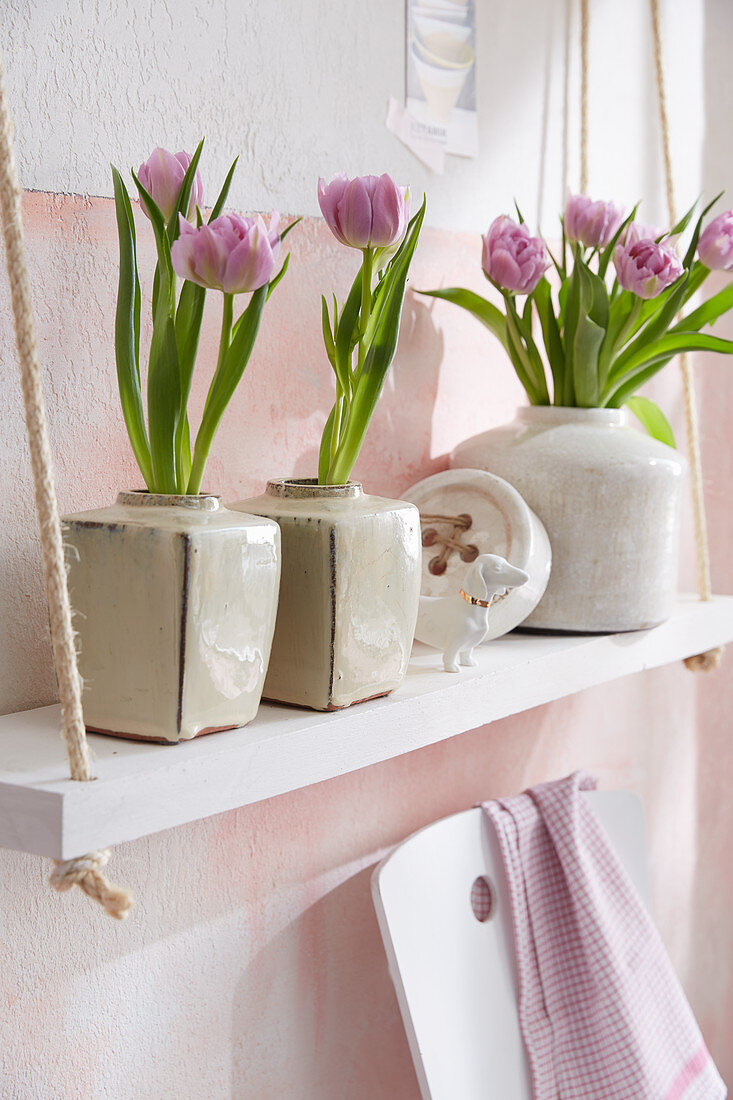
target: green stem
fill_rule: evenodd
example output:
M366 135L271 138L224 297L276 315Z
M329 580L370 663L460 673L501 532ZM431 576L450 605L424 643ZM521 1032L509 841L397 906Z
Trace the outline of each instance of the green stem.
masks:
M339 441L343 419L344 397L337 382L337 399L335 407L334 417L330 448L329 461L329 471L334 462Z
M192 466L186 493L192 495L199 493L206 463L216 428L215 423L210 431L198 433L195 446ZM231 343L234 295L223 293L222 323L218 357L214 380L220 372Z
M614 340L606 352L602 347L599 363L599 379L602 397L602 401L613 368L614 360L621 351L629 338L633 333L635 325L641 312L644 302L639 297L633 305L627 318Z
M368 349L365 337L371 314L372 304L372 287L374 260L374 250L366 247L363 251L361 301L358 325L359 336L356 368L354 372L351 399L347 398L345 412L342 403L337 412L332 439L330 463L327 478L327 484L341 484L341 479L348 478L350 471L344 476L344 451L352 452L355 441L351 436L363 437L368 424L357 424L352 416L353 397L362 375Z
M367 350L364 339L371 313L374 252L371 248L365 248L363 252L361 302L358 327L359 333L357 365L355 375L355 382L358 382L363 366Z
M528 395L531 404L536 405L549 402L549 397L544 403L538 387L536 378L522 334L518 314L512 296L507 292L502 291L505 300L507 324L507 331L511 357L517 374Z

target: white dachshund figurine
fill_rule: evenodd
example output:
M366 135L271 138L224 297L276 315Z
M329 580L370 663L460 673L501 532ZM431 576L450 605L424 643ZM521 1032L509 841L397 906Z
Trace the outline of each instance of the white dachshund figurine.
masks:
M513 566L502 557L491 554L482 554L468 567L462 587L451 595L440 597L420 596L419 627L418 635L421 640L442 651L445 672L459 673L459 665L471 667L477 665L472 652L484 639L489 629L489 612L492 602L499 596L526 583L530 577L525 571Z

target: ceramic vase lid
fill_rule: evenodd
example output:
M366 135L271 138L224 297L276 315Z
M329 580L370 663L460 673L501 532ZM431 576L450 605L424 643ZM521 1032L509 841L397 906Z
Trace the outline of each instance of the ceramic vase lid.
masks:
M484 471L473 469L452 469L429 477L415 484L401 495L420 509L423 548L422 573L422 595L443 596L459 590L469 565L478 555L487 553L499 555L529 574L529 582L503 596L490 610L487 641L506 633L522 623L538 604L548 583L551 563L550 543L543 525L518 492L503 479ZM417 639L422 641L418 624Z

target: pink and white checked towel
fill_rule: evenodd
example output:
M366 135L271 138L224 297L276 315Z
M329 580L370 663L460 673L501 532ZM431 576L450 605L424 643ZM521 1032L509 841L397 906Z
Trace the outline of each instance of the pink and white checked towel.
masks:
M484 804L484 810L497 833L508 879L513 915L519 985L519 1014L536 1100L717 1100L728 1094L710 1057L660 937L598 819L579 791L596 787L595 778L580 771L564 779L540 785L518 796Z

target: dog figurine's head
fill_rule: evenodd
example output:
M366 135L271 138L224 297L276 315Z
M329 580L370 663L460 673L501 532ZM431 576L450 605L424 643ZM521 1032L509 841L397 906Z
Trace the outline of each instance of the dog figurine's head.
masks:
M519 587L529 581L529 575L523 570L510 564L506 559L498 555L490 554L482 554L477 557L470 567L463 586L469 594L474 595L467 586L471 584L471 579L480 577L489 592L496 594Z

